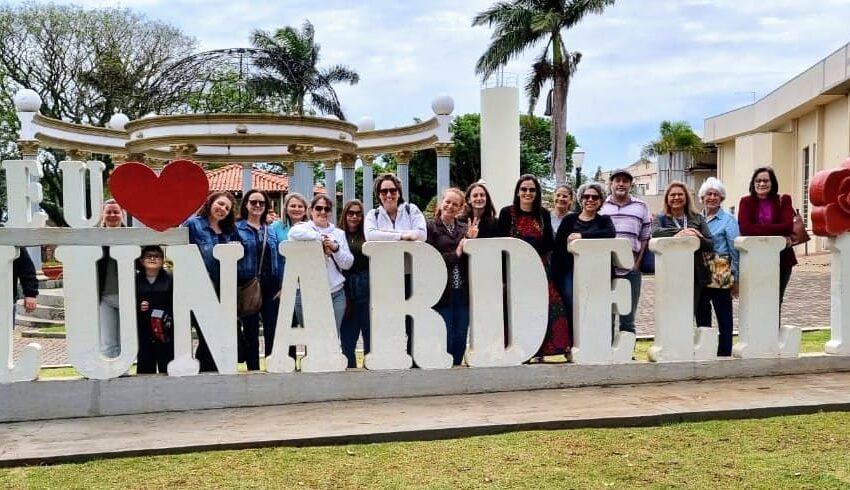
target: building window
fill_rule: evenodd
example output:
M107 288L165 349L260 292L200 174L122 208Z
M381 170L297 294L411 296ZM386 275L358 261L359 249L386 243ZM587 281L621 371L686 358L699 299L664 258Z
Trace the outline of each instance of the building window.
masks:
M802 209L801 216L805 224L808 225L809 202L809 186L811 162L811 154L810 147L803 148L802 159L803 174L802 177Z

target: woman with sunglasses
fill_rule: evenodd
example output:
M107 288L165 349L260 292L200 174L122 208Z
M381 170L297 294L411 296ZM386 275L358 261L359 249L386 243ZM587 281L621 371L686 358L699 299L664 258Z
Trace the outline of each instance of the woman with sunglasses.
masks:
M379 199L381 205L367 214L364 225L365 231L365 236L368 241L396 241L400 240L415 241L426 241L427 228L425 217L415 204L405 202L402 193L401 181L395 176L391 174L382 174L375 181L374 190Z
M551 259L553 276L557 284L561 286L561 292L565 305L569 325L573 326L573 315L572 304L574 260L573 256L568 250L569 243L577 239L590 239L615 238L616 233L613 222L610 216L598 214L605 196L603 187L595 182L582 184L578 192L581 209L580 213L570 213L566 215L559 226L556 235L554 248Z
M267 194L257 189L250 189L243 197L239 213L240 219L235 226L237 235L244 248L244 254L237 264L237 283L241 286L255 278L259 278L262 301L260 311L241 317L241 326L245 350L245 360L249 371L260 370L259 355L259 324L262 317L265 356L271 355L276 326L282 275L282 270L277 237L266 222L270 204L270 200Z
M571 340L563 301L549 272L549 255L553 249L554 239L550 214L541 204L541 187L536 177L530 174L520 176L515 187L513 204L505 207L500 212L498 222L500 236L520 239L533 246L539 255L547 274L549 303L547 332L543 343L535 357L539 360L544 356L567 354L571 346Z
M344 274L346 279L345 286L347 301L347 308L342 322L340 334L342 350L348 361L348 368L357 368L355 349L358 340L362 333L364 354L368 354L370 349L369 276L369 264L368 257L363 254L362 249L365 239L363 219L364 208L361 201L355 199L348 202L344 205L342 215L343 225L347 242L353 257L353 265Z
M324 194L319 194L312 200L310 208L311 221L297 224L289 232L289 239L295 241L315 241L320 242L324 254L336 325L339 335L346 306L346 298L344 288L345 282L344 271L349 270L353 264L354 258L349 249L345 233L331 223L329 218L333 210L333 204L330 198ZM300 308L296 308L296 312L299 316L298 320L303 326L303 317Z

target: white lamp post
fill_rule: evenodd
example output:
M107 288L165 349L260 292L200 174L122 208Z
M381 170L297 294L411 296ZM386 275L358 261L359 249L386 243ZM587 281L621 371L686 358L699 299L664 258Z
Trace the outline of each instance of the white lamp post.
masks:
M576 190L581 184L581 173L582 167L585 157L585 151L581 147L577 146L572 153L572 157L573 163L575 167L576 173L576 177L575 182Z

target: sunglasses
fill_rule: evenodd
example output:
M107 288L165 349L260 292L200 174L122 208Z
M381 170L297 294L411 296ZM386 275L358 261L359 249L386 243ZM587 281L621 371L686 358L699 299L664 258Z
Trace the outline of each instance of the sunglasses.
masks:
M331 212L332 208L333 207L327 206L315 205L317 206L313 206L313 210L317 212Z
M581 196L582 201L583 200L596 201L601 199L601 196L600 196L596 194L585 194Z
M353 217L357 217L362 216L363 213L360 211L348 211L346 214L346 216Z
M534 187L520 187L519 190L520 193L536 193L537 191L538 190Z
M385 195L390 194L394 195L398 193L398 189L394 187L395 188L383 188L379 189L379 194L381 195Z
M266 202L263 200L248 200L249 204L253 206L265 206Z

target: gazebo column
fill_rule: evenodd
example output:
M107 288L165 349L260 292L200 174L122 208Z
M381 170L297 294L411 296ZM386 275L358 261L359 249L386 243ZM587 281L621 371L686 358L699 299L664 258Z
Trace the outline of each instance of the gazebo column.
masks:
M373 208L373 191L374 179L372 166L374 155L366 154L361 156L363 168L363 196L364 214Z
M439 196L446 189L450 186L450 168L449 164L453 143L436 143L435 147L437 156L437 195Z
M253 188L253 178L252 174L253 166L253 162L244 162L241 164L242 168L242 196L244 197L248 191Z
M288 152L294 156L293 182L290 186L290 190L302 194L309 204L313 197L313 169L309 158L314 149L313 145L301 144L293 144L288 147Z
M337 160L327 160L323 162L324 167L324 171L325 193L332 201L334 209L332 213L330 213L329 218L330 222L336 224L336 215L339 210L337 209L336 196L336 170Z
M32 139L27 139L23 140L18 140L17 144L22 156L22 160L28 160L37 161L39 149L39 141ZM27 247L27 251L31 258L37 272L41 274L42 270L41 249L40 245L39 246ZM33 216L41 212L40 203L34 200L31 203L31 212ZM30 174L30 182L34 184L40 185L40 178L38 174Z
M341 162L343 182L343 204L355 198L355 171L356 155L350 154L343 154L341 157Z
M395 153L395 155L397 162L397 176L401 182L402 186L402 196L405 201L409 201L409 163L414 153L410 151L402 151Z

